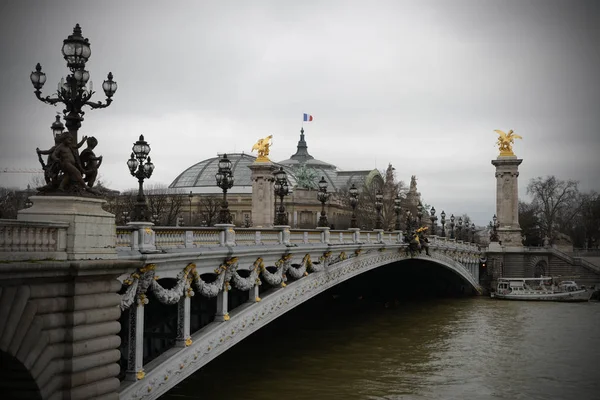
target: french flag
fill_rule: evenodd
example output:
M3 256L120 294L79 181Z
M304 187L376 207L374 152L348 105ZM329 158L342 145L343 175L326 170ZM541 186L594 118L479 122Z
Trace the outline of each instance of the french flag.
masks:
M305 113L303 115L303 120L304 122L308 122L313 121L313 116Z

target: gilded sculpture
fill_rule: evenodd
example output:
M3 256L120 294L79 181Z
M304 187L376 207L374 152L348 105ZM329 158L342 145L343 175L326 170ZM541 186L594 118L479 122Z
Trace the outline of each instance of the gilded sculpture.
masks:
M272 135L260 139L256 142L252 148L252 151L257 150L258 156L256 160L258 162L269 162L270 160L268 157L269 153L269 149L272 143L269 142L272 140Z
M495 132L499 134L497 144L499 148L500 152L500 156L513 156L515 155L512 149L512 145L514 144L514 139L522 139L522 137L513 133L515 132L511 129L506 133L500 130L495 130Z

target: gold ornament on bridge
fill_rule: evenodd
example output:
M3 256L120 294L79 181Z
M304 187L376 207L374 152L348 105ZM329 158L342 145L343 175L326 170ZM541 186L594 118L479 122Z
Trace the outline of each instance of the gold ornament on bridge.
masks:
M514 139L522 139L522 137L513 133L515 132L511 129L506 133L500 130L495 130L495 132L499 134L497 144L499 148L500 152L500 156L515 156L515 155L512 149L512 144L514 144Z
M272 143L268 143L272 140L272 135L270 135L265 138L262 138L257 141L252 148L252 152L257 149L258 156L256 160L258 162L269 162L270 160L268 157L269 153L269 149Z

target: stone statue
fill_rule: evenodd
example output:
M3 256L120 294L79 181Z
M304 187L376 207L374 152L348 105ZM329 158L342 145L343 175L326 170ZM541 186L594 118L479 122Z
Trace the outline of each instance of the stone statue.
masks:
M411 178L410 186L409 190L413 192L416 191L417 186L417 182L416 184L417 179L415 175L412 175Z
M55 146L46 151L36 150L45 172L46 185L37 189L41 193L83 194L85 192L95 194L99 193L91 187L94 183L97 173L98 161L102 158L96 158L92 150L98 142L95 139L88 142L88 153L86 162L90 176L84 180L84 174L86 174L86 170L82 164L78 150L88 138L84 136L79 144L74 144L72 135L67 131L55 137ZM41 157L42 154L48 154L48 160L45 166Z
M80 159L84 174L85 174L84 181L87 182L87 186L91 188L94 184L98 173L98 169L102 162L103 157L101 156L97 157L93 151L96 146L98 142L94 136L87 138L87 148L83 150L80 154Z
M302 188L311 189L316 189L317 187L318 174L314 169L306 166L307 165L302 165L295 171L296 179L298 187Z
M513 156L515 155L512 149L512 144L514 144L514 139L522 139L522 137L513 133L515 132L511 129L506 133L500 130L495 130L499 135L497 142L500 152L500 156Z
M269 148L271 144L268 142L272 139L272 135L270 135L265 138L260 139L256 142L252 148L252 151L257 150L258 156L256 162L266 162L270 161L268 157L269 153Z

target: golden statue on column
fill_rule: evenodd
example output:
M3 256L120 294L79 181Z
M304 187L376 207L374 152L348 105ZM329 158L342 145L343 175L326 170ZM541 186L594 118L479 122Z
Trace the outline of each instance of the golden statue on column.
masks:
M272 135L270 135L265 138L262 138L257 141L252 148L251 152L257 150L258 156L255 162L269 162L270 160L268 157L269 153L269 149L272 143L270 143L271 139L272 139Z
M499 156L515 156L515 155L512 149L512 145L514 144L514 139L522 139L522 137L513 133L515 132L511 129L506 133L500 130L495 130L495 132L499 134L497 144L499 148L500 152Z

